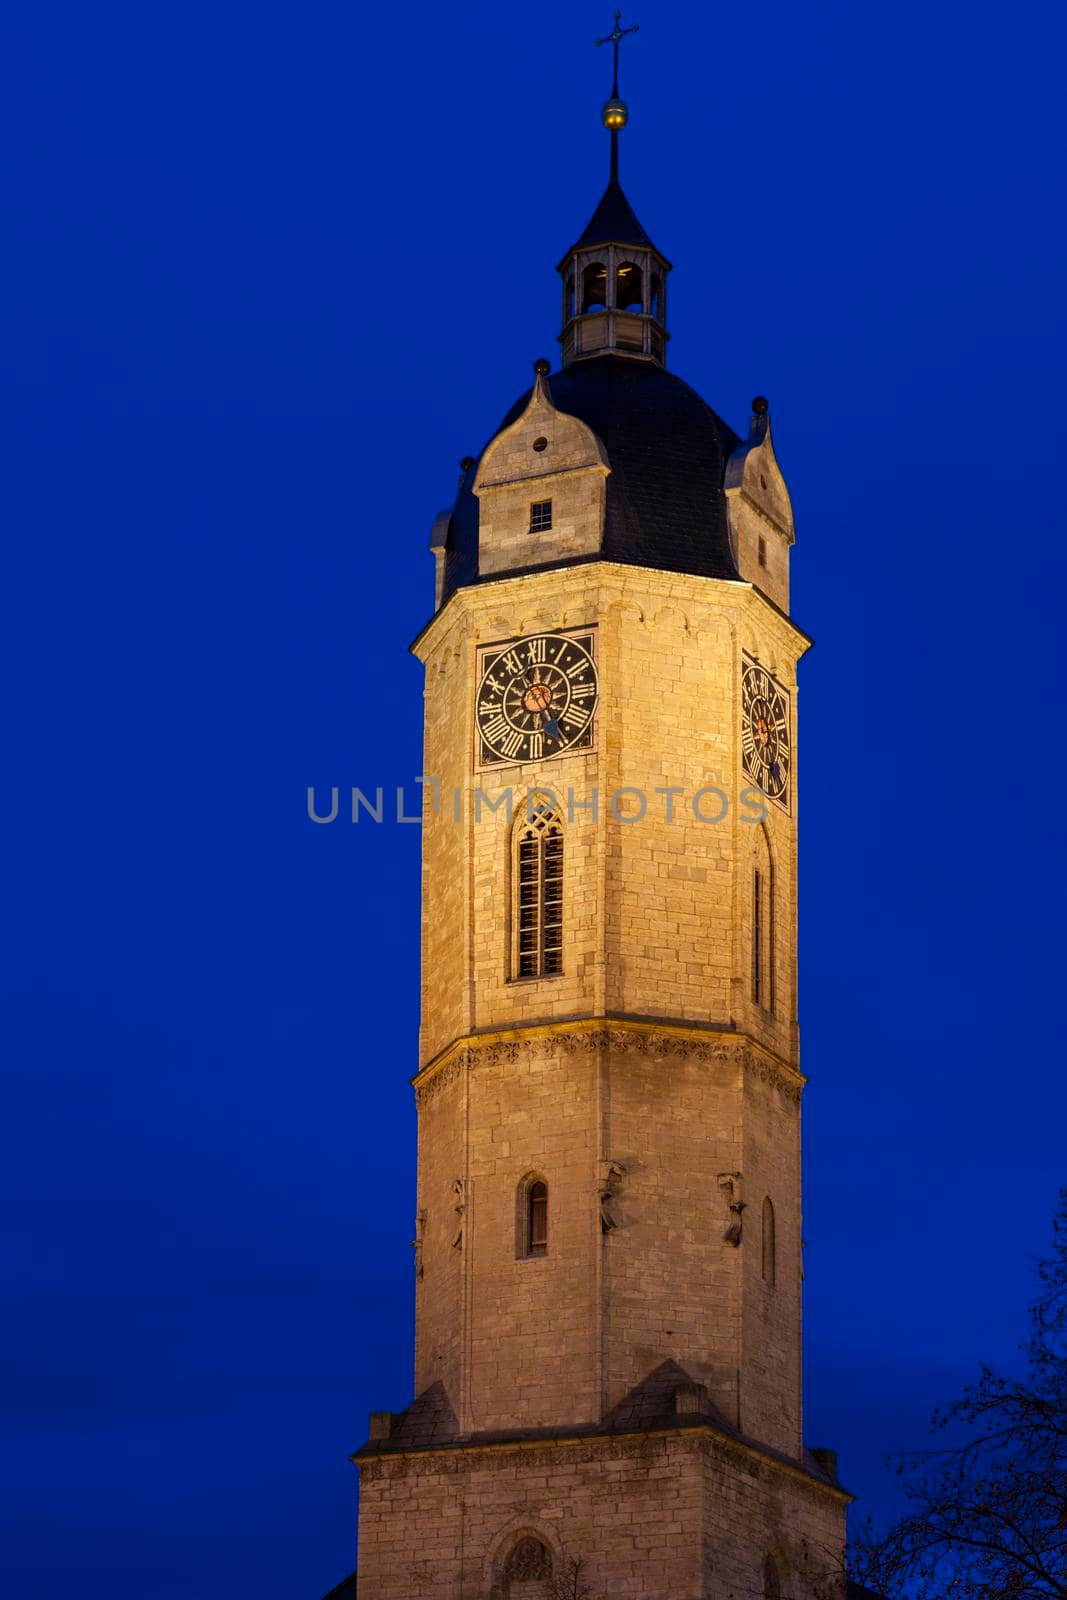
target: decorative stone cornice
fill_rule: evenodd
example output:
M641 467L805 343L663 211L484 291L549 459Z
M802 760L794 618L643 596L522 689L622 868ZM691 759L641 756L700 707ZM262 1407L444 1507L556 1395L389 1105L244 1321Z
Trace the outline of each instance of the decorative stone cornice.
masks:
M608 1050L655 1060L685 1059L706 1064L730 1062L780 1091L789 1102L798 1107L806 1079L798 1070L774 1056L750 1038L731 1030L713 1031L679 1025L622 1019L587 1018L521 1029L466 1036L450 1044L412 1080L420 1111L467 1071L479 1066L517 1065L550 1047L567 1055Z
M379 1454L370 1442L350 1457L364 1481L409 1478L415 1461L426 1473L454 1476L487 1469L505 1460L515 1473L543 1471L546 1466L567 1467L635 1457L648 1462L694 1444L721 1459L732 1459L752 1474L781 1472L816 1501L829 1497L846 1505L856 1498L840 1485L815 1476L802 1464L740 1436L726 1434L710 1421L694 1418L680 1426L659 1425L632 1432L599 1433L596 1429L577 1428L572 1435L563 1430L544 1438L459 1438L435 1444L416 1445L397 1452Z
M432 1064L413 1080L417 1105L421 1109L461 1076L468 1064L470 1052L460 1047Z
M765 626L770 625L785 656L794 661L812 642L794 620L749 583L733 579L719 579L610 562L594 558L563 570L568 615L577 585L584 591L586 612L591 602L605 613L621 601L637 603L646 626L654 626L658 609L664 602L681 613L688 633L727 622L734 625L755 599ZM481 632L493 612L509 608L520 595L524 606L547 604L555 610L560 608L561 568L550 565L543 569L496 577L491 582L456 589L423 628L409 648L425 662L458 627L462 639Z

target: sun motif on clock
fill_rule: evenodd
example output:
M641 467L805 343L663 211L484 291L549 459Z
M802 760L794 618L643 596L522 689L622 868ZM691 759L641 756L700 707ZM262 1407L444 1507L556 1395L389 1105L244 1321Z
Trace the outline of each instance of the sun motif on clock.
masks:
M742 743L744 772L762 792L788 810L789 806L791 754L789 693L756 661L746 657L742 660Z
M598 690L593 631L580 631L533 635L484 648L479 654L479 679L476 708L479 767L547 759L567 752L592 749Z

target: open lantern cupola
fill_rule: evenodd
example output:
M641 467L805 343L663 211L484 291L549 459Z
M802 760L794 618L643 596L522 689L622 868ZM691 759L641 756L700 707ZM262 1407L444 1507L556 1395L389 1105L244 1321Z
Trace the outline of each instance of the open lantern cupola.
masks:
M670 263L656 250L624 194L619 181L619 133L629 119L629 109L619 95L618 76L619 42L637 28L622 29L618 12L613 32L596 43L614 45L613 93L602 109L601 120L611 137L610 181L586 229L558 266L563 282L563 328L561 338L564 366L582 358L612 352L665 365L666 340L665 289Z
M562 347L565 366L584 357L613 352L665 364L666 330L665 299L666 277L671 265L655 248L632 209L617 179L613 177L586 229L559 266L564 286Z

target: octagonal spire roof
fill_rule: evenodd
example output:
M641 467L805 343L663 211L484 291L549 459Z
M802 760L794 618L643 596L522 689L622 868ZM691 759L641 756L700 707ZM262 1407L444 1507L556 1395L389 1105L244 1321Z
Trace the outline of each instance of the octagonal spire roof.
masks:
M604 243L615 242L655 250L655 246L638 218L617 179L612 178L582 234L567 254Z

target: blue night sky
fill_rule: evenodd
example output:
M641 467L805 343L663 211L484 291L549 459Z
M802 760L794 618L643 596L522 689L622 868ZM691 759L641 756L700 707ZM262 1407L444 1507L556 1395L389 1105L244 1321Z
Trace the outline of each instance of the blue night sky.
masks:
M591 42L611 26L611 6L209 4L7 0L1 8L4 281L2 511L6 551L5 1028L1 1170L8 1229L0 1291L5 1375L0 1587L20 1600L316 1599L354 1565L355 1449L371 1408L401 1408L410 1396L419 828L310 824L306 786L393 786L420 771L421 671L407 649L433 602L429 523L559 331L556 261L590 214L606 179L607 140L597 121L611 63ZM739 430L755 392L767 393L798 519L793 613L817 643L802 667L802 1015L806 1072L807 1435L841 1450L842 1475L876 1514L893 1504L885 1452L924 1440L926 1414L985 1359L1012 1362L1057 1186L1067 1178L1062 1043L1062 702L1064 315L1063 9L901 2L892 7L650 4L624 58L623 180L639 217L673 262L671 363Z

